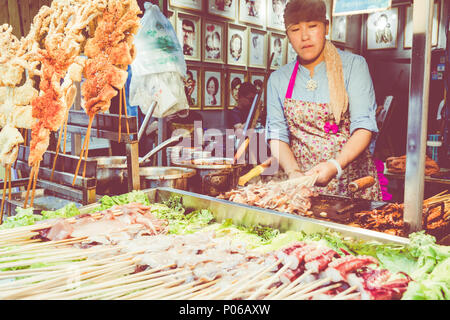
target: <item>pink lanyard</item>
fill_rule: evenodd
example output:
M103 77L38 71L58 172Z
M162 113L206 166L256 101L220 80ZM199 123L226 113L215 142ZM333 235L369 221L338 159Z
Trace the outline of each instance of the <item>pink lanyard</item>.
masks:
M286 94L285 99L291 99L296 79L297 73L298 73L299 61L297 60L293 71L290 79Z

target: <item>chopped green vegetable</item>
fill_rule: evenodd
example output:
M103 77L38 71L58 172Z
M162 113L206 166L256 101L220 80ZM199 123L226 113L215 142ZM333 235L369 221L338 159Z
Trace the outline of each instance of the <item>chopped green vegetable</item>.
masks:
M18 227L26 226L35 224L35 222L42 220L42 216L40 215L33 214L33 208L31 207L25 209L18 207L16 209L16 214L7 218L0 226L0 229L8 229Z
M41 214L43 218L44 219L65 218L69 218L80 214L80 212L74 203L70 203L68 204L62 208L55 211L42 211Z
M115 205L122 205L135 202L140 203L144 205L150 205L150 202L146 193L142 191L138 190L134 190L128 193L116 196L110 196L104 195L100 200L101 205L94 210L94 212L101 211L108 209Z

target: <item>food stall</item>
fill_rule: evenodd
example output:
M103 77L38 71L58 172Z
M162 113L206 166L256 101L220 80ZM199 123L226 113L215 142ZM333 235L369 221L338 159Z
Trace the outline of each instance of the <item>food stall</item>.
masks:
M163 115L158 121L157 146L143 157L139 157L139 142L143 130L137 117L127 115L125 84L128 74L126 70L138 56L132 39L138 35L140 18L144 11L136 0L80 1L70 2L55 0L37 10L27 36L19 40L9 25L1 25L0 44L5 47L0 56L0 66L9 77L1 77L1 88L9 100L4 99L1 112L6 115L0 138L5 174L2 184L2 223L0 227L0 299L65 299L264 300L357 300L448 299L450 253L448 243L450 195L445 191L424 198L424 178L433 2L413 1L413 31L406 163L404 203L365 200L352 196L374 184L373 177L362 177L348 184L352 197L318 194L314 188L317 177L307 176L289 180L262 175L272 161L268 158L252 157L251 138L233 136L231 151L220 157L205 146L189 144L198 137L196 130L166 139L167 123ZM189 70L196 71L196 82L207 87L207 79L218 76L220 85L231 79L231 73L247 78L272 69L275 52L268 51L261 68L255 60L248 66L236 60L229 70L225 65L225 56L203 55L200 38L196 37L192 48L183 47ZM194 29L211 21L189 13L203 10L204 1L186 7L174 1L173 6L164 2L161 9L147 3L145 9L156 10L176 19L173 30L182 30L182 20L195 20ZM203 129L213 127L219 107L206 98L206 88L197 87L196 99L189 100L190 109L211 112L203 114ZM117 158L110 156L90 156L90 136L126 144L126 153ZM274 39L281 34L268 29L224 22L219 19L211 22L232 34L270 34ZM262 90L258 90L244 130L255 129L266 98ZM216 99L222 106L231 101L231 91L222 86ZM108 113L112 98L120 98L119 115ZM73 154L65 153L66 132L72 134ZM68 200L54 207L37 207L56 198ZM217 16L230 20L231 12L211 7ZM55 151L47 150L52 133L58 137ZM156 168L144 163L158 153L160 157ZM149 101L145 126L155 109ZM243 15L238 19L254 25L259 22ZM256 158L261 165L252 166L247 162ZM158 98L159 108L164 100L164 91ZM78 110L70 110L78 96ZM45 29L51 24L67 27ZM213 151L225 149L213 143ZM106 186L101 194L96 193L99 186ZM442 0L443 13L448 4ZM20 171L21 179L12 178ZM288 60L286 51L281 61ZM267 79L263 74L263 90Z

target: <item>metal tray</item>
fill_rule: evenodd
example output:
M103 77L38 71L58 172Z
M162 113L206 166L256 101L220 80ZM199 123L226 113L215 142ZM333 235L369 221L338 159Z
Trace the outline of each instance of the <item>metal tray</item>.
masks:
M379 232L340 224L332 222L318 220L311 218L299 216L232 202L212 197L190 192L169 188L156 188L143 190L148 196L151 202L161 202L168 199L173 195L177 195L182 197L182 203L188 212L199 209L210 209L218 222L222 222L226 219L232 219L233 223L241 225L250 226L258 224L275 228L283 232L290 230L297 231L303 231L307 233L323 232L327 230L331 230L339 232L344 236L362 240L375 240L384 243L388 243L406 245L409 243L409 239ZM80 213L87 213L101 204L91 204L80 209Z

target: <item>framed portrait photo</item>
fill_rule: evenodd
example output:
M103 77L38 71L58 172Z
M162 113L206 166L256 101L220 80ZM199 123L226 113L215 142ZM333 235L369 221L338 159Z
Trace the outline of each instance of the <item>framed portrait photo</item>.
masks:
M251 72L249 75L249 81L255 86L258 91L264 86L264 73L260 72ZM263 105L265 105L265 97L266 93L265 90L263 90L261 100Z
M367 33L367 49L369 50L386 49L397 48L398 20L398 6L390 9L369 14L367 20L367 25L366 29Z
M213 69L208 69L203 71L203 90L204 94L203 99L203 109L207 109L211 110L218 109L222 109L224 105L223 88L223 82L222 71Z
M331 33L334 21L332 15L333 0L324 0L326 7L326 19L328 20L329 24L329 30L328 35L327 33L325 37L327 40L331 40Z
M286 63L289 63L296 60L297 58L297 54L289 41L287 41L287 52Z
M226 48L225 43L226 39L225 38L226 32L224 23L215 21L205 20L203 28L203 61L207 62L218 63L225 63Z
M249 23L260 26L263 26L265 22L265 4L266 4L265 0L239 0L239 21L242 22Z
M272 33L270 35L270 46L269 50L270 56L274 53L272 61L270 67L272 69L277 69L283 65L285 64L286 50L285 40L286 36L282 34Z
M333 19L333 24L331 30L331 40L334 41L344 43L346 42L347 24L347 16L343 15L344 16L335 16Z
M173 11L169 10L168 13L168 19L172 26L175 31L176 29L176 15L175 11Z
M248 66L256 68L266 68L267 62L267 36L266 31L261 30L252 28L250 28L249 31L248 51L249 53Z
M408 6L404 9L406 10L405 15L404 43L404 49L412 48L413 30L413 6ZM437 46L438 42L439 25L440 11L439 13L440 6L438 1L434 3L433 11L432 34L432 46Z
M237 104L238 98L238 93L240 86L243 82L247 81L247 74L245 71L235 70L229 70L227 74L227 82L228 82L227 86L228 98L227 96L228 102L228 107L229 109L233 109Z
M172 7L176 7L186 9L194 10L198 11L202 11L203 9L203 1L201 0L169 0L169 5Z
M284 14L284 10L286 5L288 1L286 0L266 0L267 2L267 7L266 5L267 11L267 27L278 30L283 31L285 30L283 14Z
M246 66L247 64L247 48L248 50L247 41L247 28L243 26L228 24L227 59L227 63L231 65Z
M236 3L240 0L207 0L208 7L208 13L229 19L234 20L236 19L237 5Z
M201 61L201 24L200 17L183 13L177 12L176 27L177 32L177 36L183 49L183 53L186 60Z
M185 87L184 87L186 95L190 109L201 109L201 71L199 67L189 66L187 68L187 73L184 82Z

